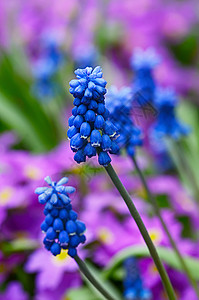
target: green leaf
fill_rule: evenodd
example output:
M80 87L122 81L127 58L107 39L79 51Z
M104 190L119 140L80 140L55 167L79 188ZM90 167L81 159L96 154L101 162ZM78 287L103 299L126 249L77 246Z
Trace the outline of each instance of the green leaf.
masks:
M91 263L87 262L86 264L90 271L93 275L101 284L103 286L114 296L115 296L116 299L121 300L122 300L122 298L120 294L116 288L110 283L112 282L107 281L107 278L104 278L102 274L104 272L99 272ZM83 276L89 287L95 294L99 299L105 299L93 285Z
M37 152L49 150L56 146L60 139L62 128L58 127L52 119L52 117L46 109L46 106L42 106L40 102L35 99L31 93L31 86L32 84L31 79L24 75L24 77L15 69L9 56L5 54L1 57L0 70L0 82L1 80L0 92L2 97L0 99L0 106L4 108L8 114L8 116L5 115L2 121L17 132L21 136L23 136L23 141L25 139L26 145L30 144L30 149L32 146L34 151ZM22 118L23 126L28 127L28 134L22 127L17 126L17 122L11 120L13 116L18 119ZM41 144L41 150L37 148L37 144ZM30 130L32 131L30 138L29 136ZM32 136L34 136L34 141L31 140ZM23 129L21 132L21 128Z
M13 241L9 243L5 243L2 245L1 246L2 251L6 253L14 252L27 251L37 249L39 245L37 241L33 240L34 239L18 238L20 239L13 240Z
M104 278L109 278L112 274L122 263L125 259L131 256L142 257L150 257L150 254L147 247L143 246L132 246L134 247L129 247L121 251L113 257L111 261L104 271L103 274ZM173 268L182 272L183 272L181 264L179 262L178 258L173 250L163 247L156 247L156 248L161 259L161 260L169 266ZM192 257L185 255L187 256L183 256L190 271L192 275L195 280L199 280L199 260Z
M27 117L23 114L18 106L9 102L1 93L0 96L0 119L12 129L16 131L20 138L22 138L27 146L30 145L31 149L36 152L44 151L46 149L42 142L38 137L35 132L34 128Z
M95 294L88 288L86 287L81 287L83 288L73 289L69 290L69 292L67 292L66 297L63 299L68 300L75 300L79 299L84 300L101 300L101 298L97 298Z

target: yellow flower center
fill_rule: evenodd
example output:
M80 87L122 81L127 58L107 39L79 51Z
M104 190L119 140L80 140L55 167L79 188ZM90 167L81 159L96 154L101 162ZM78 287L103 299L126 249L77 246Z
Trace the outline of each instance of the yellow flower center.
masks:
M158 272L156 265L153 263L152 262L149 268L149 273L152 274L157 274Z
M41 173L39 169L33 166L26 166L24 172L27 178L28 177L29 179L36 180L34 179L39 179L41 177Z
M103 227L99 229L97 233L97 235L99 239L102 243L107 244L107 245L113 243L114 239L114 237L111 231L108 229L104 227Z
M144 188L140 187L137 191L137 193L136 193L138 197L145 199L147 198L147 196L146 192Z
M10 200L13 194L13 189L10 187L5 187L0 193L0 205L4 205L8 203Z
M58 266L61 265L65 264L70 261L70 256L68 254L68 250L66 250L62 249L60 254L56 256L52 256L53 262L54 264Z
M149 229L149 234L151 238L151 239L154 243L155 244L157 245L160 244L160 243L162 239L162 235L161 231L160 231L157 229L151 229L150 231Z

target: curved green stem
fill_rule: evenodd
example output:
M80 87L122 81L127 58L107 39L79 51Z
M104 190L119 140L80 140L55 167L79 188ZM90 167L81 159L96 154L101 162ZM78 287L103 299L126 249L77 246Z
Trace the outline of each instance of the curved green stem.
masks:
M176 300L176 297L174 291L167 273L161 261L154 245L144 224L131 198L129 194L121 182L113 168L111 164L109 164L105 169L110 177L112 181L122 197L126 204L139 229L142 236L148 248L152 258L157 268L169 299L172 300Z
M178 258L180 263L186 274L197 295L197 296L199 300L199 289L196 282L193 278L190 271L186 264L186 263L179 250L168 229L161 215L160 209L148 186L144 176L141 170L140 169L136 159L134 155L132 158L132 159L137 172L138 173L145 190L147 195L147 197L160 221L163 228L169 239L170 243L174 250Z
M80 270L83 274L91 283L106 299L111 300L116 300L116 298L115 298L111 295L109 293L99 282L93 275L90 271L85 262L77 255L74 258L79 267Z

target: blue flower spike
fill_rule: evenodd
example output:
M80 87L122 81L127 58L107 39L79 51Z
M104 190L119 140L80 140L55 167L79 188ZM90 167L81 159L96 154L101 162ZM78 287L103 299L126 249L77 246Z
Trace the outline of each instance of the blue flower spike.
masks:
M173 89L169 88L165 89L159 88L158 87L155 94L155 98L154 103L158 111L157 119L152 129L151 135L152 139L157 140L165 136L169 136L175 140L179 140L182 136L187 136L190 132L190 128L186 125L182 124L178 119L175 112L178 102L177 96Z
M70 186L63 186L68 182L68 178L64 177L57 182L51 180L49 176L44 179L50 187L40 187L35 190L35 193L39 195L38 199L40 203L45 205L44 213L46 217L45 218L41 225L41 229L46 235L43 241L45 248L49 251L55 256L61 253L61 249L68 249L68 253L71 257L75 257L77 254L77 249L78 245L85 242L86 238L84 234L86 228L85 224L77 219L78 215L74 210L72 210L71 200L68 195L75 192L75 188Z
M154 48L149 48L145 50L138 48L133 52L133 54L131 60L131 66L133 70L135 75L133 83L133 95L134 97L141 106L147 105L153 103L154 98L154 94L156 86L156 83L153 75L153 71L155 67L159 64L161 60L159 56L156 52Z
M121 149L125 148L129 156L134 156L135 152L135 146L142 146L142 133L140 129L135 126L131 118L131 113L132 93L131 89L127 87L124 87L119 90L113 85L109 90L107 94L105 102L108 109L110 113L110 119L116 127L120 135L115 142L115 147ZM102 142L102 147L104 146L103 141L106 140L106 145L108 148L108 140L104 139ZM111 151L113 150L113 143Z
M123 282L124 290L124 298L127 300L151 300L152 298L152 294L150 290L143 287L143 284L142 279L140 275L140 271L138 265L137 259L133 257L128 257L124 262L125 277Z
M108 118L109 118L109 112L105 106L106 82L102 77L103 75L101 67L97 66L96 68L88 67L84 69L77 69L75 72L77 79L70 80L70 92L75 98L73 102L75 106L72 111L72 115L69 119L69 128L67 133L70 140L70 146L73 152L76 152L73 159L78 163L85 162L87 157L90 158L98 154L98 161L100 165L106 166L112 161L108 153L117 154L119 150L114 141L118 138L118 133L117 129Z

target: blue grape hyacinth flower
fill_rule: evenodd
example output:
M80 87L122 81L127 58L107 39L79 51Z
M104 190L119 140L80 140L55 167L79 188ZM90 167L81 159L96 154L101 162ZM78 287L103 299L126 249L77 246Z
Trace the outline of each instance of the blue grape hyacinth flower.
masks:
M100 165L107 166L111 161L109 154L118 154L119 148L115 141L117 139L118 135L117 129L109 119L109 112L105 105L106 83L107 83L102 77L103 75L101 67L97 66L96 68L88 67L84 69L77 69L75 72L77 79L70 80L70 92L74 97L74 107L72 110L72 115L69 119L69 128L67 134L70 141L70 146L73 152L75 152L74 159L77 163L85 162L87 157L92 157L98 155L98 161Z
M150 290L143 287L143 283L142 280L138 266L137 259L133 257L128 257L124 262L125 277L123 282L124 290L124 298L127 300L150 300L152 299L152 295Z
M131 59L131 66L135 74L134 80L133 83L133 89L132 87L134 97L140 105L144 106L152 103L154 98L154 93L156 86L156 85L153 74L153 68L160 63L160 59L159 57L153 48L149 48L145 50L145 51L139 48L134 51L134 52Z
M131 118L132 93L131 89L127 87L123 87L123 88L119 90L113 85L109 90L107 94L105 102L106 106L109 110L110 114L110 119L116 127L120 135L116 141L120 149L125 148L129 156L133 156L135 153L135 146L141 146L143 142L142 137L142 133L139 128L135 126Z
M44 36L41 42L41 46L42 50L40 55L34 63L32 67L33 77L34 75L35 81L35 82L33 86L33 91L36 96L43 101L45 101L48 99L52 98L55 94L57 87L55 83L53 81L53 76L55 75L59 68L63 60L63 58L57 42L55 38L48 36Z
M41 225L41 230L46 233L46 235L43 241L46 249L51 252L54 256L59 255L62 249L68 249L68 253L71 257L75 257L77 254L77 249L76 249L78 245L85 242L86 238L84 234L86 228L85 224L77 219L78 215L72 208L71 200L68 195L76 191L74 187L68 186L63 186L68 182L68 178L64 177L60 180L58 182L52 181L49 176L44 179L48 183L49 187L40 187L35 190L35 193L39 195L38 199L41 204L45 204L44 213L45 219Z
M152 129L151 136L155 138L156 140L165 136L168 136L176 140L180 139L181 137L186 135L190 132L190 128L186 125L182 124L177 118L175 110L178 103L176 93L171 89L166 88L168 89L157 88L155 95L155 98L154 103L158 111L157 119Z

